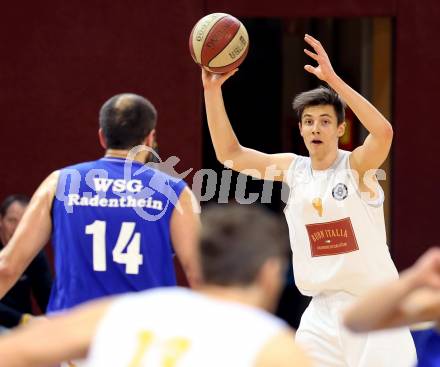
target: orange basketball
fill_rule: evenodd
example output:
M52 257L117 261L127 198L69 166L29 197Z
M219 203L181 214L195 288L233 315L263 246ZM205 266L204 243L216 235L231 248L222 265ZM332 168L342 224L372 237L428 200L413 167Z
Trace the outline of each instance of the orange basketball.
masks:
M195 62L203 67L207 70L214 73L226 73L238 67L244 60L248 51L249 39L247 31L241 22L233 16L223 13L214 13L206 16L199 20L192 30L189 39L189 47L191 55Z

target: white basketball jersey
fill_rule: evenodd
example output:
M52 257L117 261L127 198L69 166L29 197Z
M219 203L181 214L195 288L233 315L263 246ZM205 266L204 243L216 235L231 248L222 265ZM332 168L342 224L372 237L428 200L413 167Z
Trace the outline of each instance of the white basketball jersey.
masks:
M350 168L349 159L350 152L339 150L337 159L329 169L322 171L312 171L311 161L309 157L297 156L290 166L286 176L290 191L290 196L284 212L288 223L293 257L293 266L296 285L303 294L310 296L329 291L345 291L358 296L380 282L398 278L398 273L391 259L387 244L383 211L384 194L378 183L372 182L380 193L376 200L371 201L364 195L359 193L356 175Z
M100 323L88 359L88 366L92 367L161 367L165 366L176 367L211 367L254 366L257 355L265 344L274 336L286 328L286 324L268 313L236 302L223 301L205 296L186 289L174 287L158 289L126 296L114 302Z

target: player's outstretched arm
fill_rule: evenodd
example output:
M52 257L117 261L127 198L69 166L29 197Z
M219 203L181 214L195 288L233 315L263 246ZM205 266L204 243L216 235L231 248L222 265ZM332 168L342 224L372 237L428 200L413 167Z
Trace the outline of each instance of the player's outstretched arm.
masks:
M0 297L1 299L15 283L33 259L49 240L51 233L52 226L51 219L51 208L58 180L59 172L54 172L45 179L34 194L13 236L9 242L0 252Z
M0 337L0 365L11 367L45 367L58 364L63 361L84 358L87 354L98 324L112 300L108 298L89 303L67 312L41 320L33 321L26 326L18 328L11 332Z
M175 251L191 287L197 287L200 283L201 279L199 263L197 254L198 252L197 246L199 239L201 226L200 219L200 210L199 203L190 189L187 186L181 193L177 204L173 212L170 225L171 239Z
M301 348L294 341L295 336L292 330L286 330L273 337L262 349L257 358L257 362L255 367L266 367L270 366L283 367L311 367L312 365L311 361Z
M315 67L311 65L306 65L305 70L313 74L333 88L348 105L364 126L368 130L369 134L363 144L352 152L350 159L351 167L362 174L371 169L377 169L384 162L388 155L391 146L393 135L393 130L391 125L387 119L367 100L342 80L334 71L328 56L320 42L309 35L305 35L305 40L311 47L313 51L305 49L304 52L319 64Z
M205 103L209 130L216 154L218 160L223 164L225 164L234 170L258 178L264 178L268 180L283 180L283 174L288 168L295 156L294 154L290 153L268 154L244 147L239 142L233 130L226 111L224 104L221 87L223 83L233 75L234 75L238 68L226 74L214 74L202 69L202 78L204 90Z
M406 325L419 322L440 320L440 248L434 248L424 254L413 267L403 272L400 279L384 285L372 291L348 309L344 317L345 324L353 331L362 332Z

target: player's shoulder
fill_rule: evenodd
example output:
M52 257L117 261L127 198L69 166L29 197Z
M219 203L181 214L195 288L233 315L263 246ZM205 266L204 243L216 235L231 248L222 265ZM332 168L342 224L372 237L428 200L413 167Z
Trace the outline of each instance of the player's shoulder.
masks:
M297 155L295 155L295 156L292 160L290 165L289 168L293 168L293 167L297 168L300 164L308 164L312 161L311 160L309 156Z
M175 192L173 193L182 200L181 193L187 193L190 200L190 191L188 185L183 178L171 174L161 169L161 167L154 164L147 164L143 170L144 177L149 186L155 189L160 189L160 191L166 194L168 192Z
M291 163L293 164L297 164L301 162L311 162L311 160L310 156L298 155L297 154L293 162Z
M150 167L152 174L153 175L161 177L164 179L172 186L182 183L186 184L185 183L184 179L166 172L157 167L151 166L153 167Z
M255 367L267 367L271 366L284 367L310 367L311 363L309 359L302 349L294 342L295 338L294 331L289 328L285 328L269 339L261 349L257 357Z
M303 174L307 173L310 169L311 164L311 160L309 156L297 155L295 155L291 161L289 167L288 165L287 171L285 175L285 181L287 181L287 183L291 183L296 181L297 176Z
M61 174L65 172L68 172L74 170L80 171L89 170L96 167L100 161L101 160L95 160L91 161L88 161L76 163L60 168L59 171Z

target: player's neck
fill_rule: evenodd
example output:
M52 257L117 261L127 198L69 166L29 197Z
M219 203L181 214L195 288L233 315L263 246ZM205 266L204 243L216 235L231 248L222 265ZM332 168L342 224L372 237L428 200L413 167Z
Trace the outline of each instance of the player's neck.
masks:
M337 149L322 155L310 155L312 167L313 170L325 170L329 168L333 165L336 160L338 156L338 149Z
M251 286L249 287L227 287L211 285L207 285L198 288L197 290L206 296L216 298L221 300L235 302L259 308L264 308L265 305L263 292L259 288Z
M111 149L107 149L104 156L107 157L128 159L129 153L131 151L127 150ZM145 151L141 151L133 157L131 155L130 158L132 160L137 161L141 163L145 163L146 162Z

